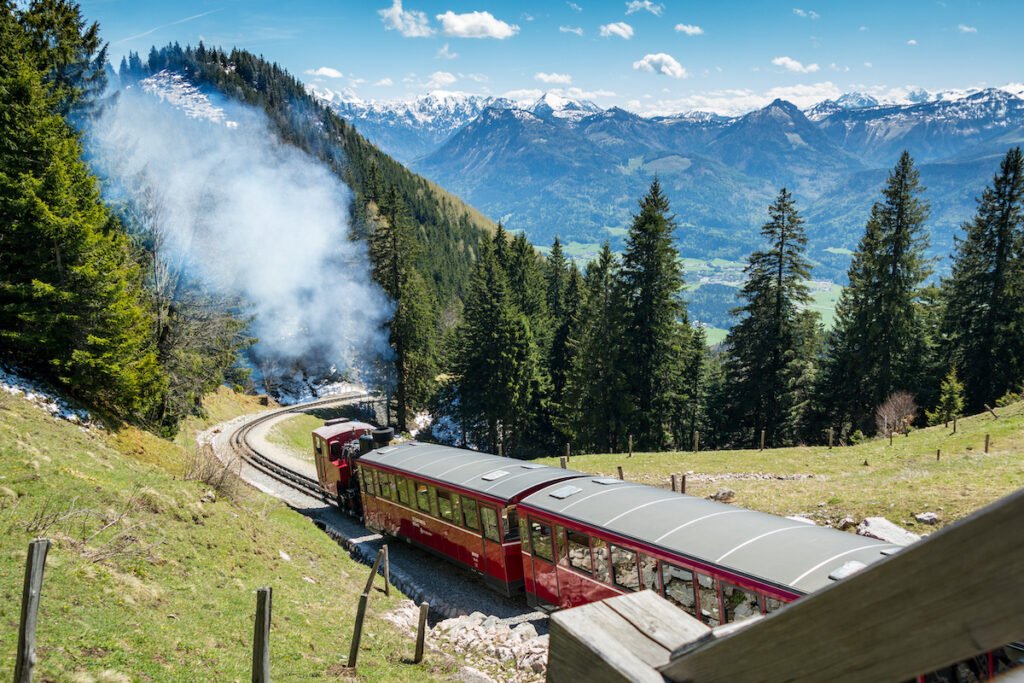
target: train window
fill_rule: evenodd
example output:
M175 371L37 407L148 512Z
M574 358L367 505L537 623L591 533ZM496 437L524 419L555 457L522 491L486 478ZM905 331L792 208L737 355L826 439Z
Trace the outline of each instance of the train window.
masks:
M434 486L429 486L428 489L430 504L430 514L435 517L439 517L438 503L437 498L437 491Z
M392 494L391 490L392 486L392 478L390 474L385 472L379 472L377 475L379 490L381 497L388 499L392 499Z
M637 591L640 586L636 552L612 544L611 549L611 559L614 584L627 590Z
M416 507L417 493L417 485L415 481L411 479L408 479L408 491L409 505L412 509Z
M463 523L466 528L476 531L479 531L479 524L476 500L462 496L462 505Z
M593 574L590 539L587 535L568 529L566 533L567 537L568 559L569 565L576 569L589 574Z
M342 444L339 442L335 442L330 444L330 454L329 458L332 462L336 462L341 458L342 452Z
M428 488L427 484L417 483L415 485L415 490L417 503L417 507L422 511L428 513L430 512L430 502Z
M765 595L765 612L769 614L781 608L785 603L779 599Z
M372 496L376 496L377 491L376 476L376 471L370 468L365 468L364 470L366 477L366 493Z
M460 496L455 493L451 493L451 497L453 518L452 520L454 524L459 525L461 524L462 516L460 504Z
M519 519L519 524L521 544L522 550L527 553L530 553L529 540L529 535L527 525L527 521L525 517Z
M560 526L555 526L555 536L556 554L558 559L558 563L563 566L568 566L568 556L566 538L566 532L564 528Z
M609 554L607 542L601 539L593 538L594 577L597 579L604 582L609 582Z
M552 529L550 525L544 524L531 519L530 524L531 537L532 541L533 555L553 563L553 548Z
M359 467L357 477L360 490L364 493L366 493L367 487L366 488L367 469L364 467Z
M641 589L650 589L660 593L660 585L658 573L658 561L654 558L640 553L639 560L641 583Z
M696 616L696 606L693 574L690 570L682 568L667 562L662 562L662 575L665 598L692 615Z
M726 582L721 582L726 622L741 621L761 613L759 596L755 593L738 587Z
M700 601L701 619L708 625L713 627L721 624L720 607L717 580L710 576L698 573L698 590Z
M397 492L398 500L401 504L408 506L410 503L409 483L407 479L399 475L396 475L395 482Z
M503 523L505 534L505 541L511 541L518 540L519 536L519 529L517 512L515 506L509 506L503 510Z
M453 521L453 508L451 500L451 494L449 492L441 490L437 490L437 500L439 513L441 518L448 521Z
M499 543L501 539L499 529L497 512L494 508L487 506L479 506L484 536L489 539Z

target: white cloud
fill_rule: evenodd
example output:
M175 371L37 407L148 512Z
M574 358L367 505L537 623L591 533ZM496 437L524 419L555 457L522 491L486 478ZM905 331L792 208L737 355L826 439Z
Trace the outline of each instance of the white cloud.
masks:
M309 75L320 77L335 78L333 79L343 78L344 74L336 69L324 66L316 69L309 69L304 72Z
M916 46L919 42L915 39L909 39L906 44L912 46Z
M615 92L602 89L592 90L587 90L576 87L568 88L553 88L548 90L532 89L518 89L507 91L501 95L506 98L515 101L520 104L532 104L547 92L563 97L578 100L589 100L594 99L616 97Z
M444 88L453 84L457 81L456 76L449 72L437 71L432 73L430 79L426 84L426 88L433 89Z
M457 58L458 54L450 50L447 42L436 52L436 58L440 59L444 59L451 60Z
M675 25L674 30L677 32L683 33L689 36L701 35L705 32L700 26L680 23Z
M457 77L479 83L485 83L490 79L487 75L478 73L459 73Z
M958 30L962 33L977 33L977 28L970 26L961 23L957 26Z
M845 65L841 66L833 62L828 66L832 71L841 72L850 72L850 67Z
M663 5L655 3L650 0L632 0L626 3L627 7L626 12L627 15L640 11L646 11L656 16L661 16L664 9Z
M868 27L864 25L859 26L859 30L860 32L864 32L868 31Z
M533 103L543 95L545 91L538 89L515 89L503 93L502 97L521 103Z
M772 64L782 67L789 71L797 73L813 73L819 71L819 65L815 63L805 65L798 61L786 56L773 58Z
M655 54L648 54L642 59L633 63L633 69L638 70L665 75L673 78L680 79L687 77L687 73L684 67L675 59L671 56L665 53L657 53Z
M565 26L559 26L559 31L563 33L572 33L578 36L583 36L585 30L581 27Z
M444 35L464 38L485 38L504 39L516 35L519 31L519 25L509 24L494 17L489 11L479 11L457 14L449 10L443 14L436 15L437 20L442 23L442 31Z
M577 12L582 12L583 8L579 5L573 2L567 2L568 7Z
M571 75L566 74L539 72L534 75L535 80L548 84L559 84L566 85L570 84L572 80Z
M386 77L381 79L374 83L375 86L389 87L394 85L392 78Z
M808 18L814 20L820 18L820 15L816 12L812 10L805 10L798 8L793 8L793 13L798 16L804 18Z
M429 21L425 12L412 10L403 10L402 0L394 0L391 8L377 10L387 30L396 30L406 37L428 37L434 34L434 29L429 26Z
M871 68L873 67L873 63L869 61L865 61L863 65L867 68Z
M634 32L633 28L628 24L624 22L616 22L600 26L600 36L603 37L618 36L628 40L633 36Z
M776 99L783 99L791 102L800 108L806 108L826 99L837 99L843 91L829 81L816 84L776 87L760 93L747 89L732 89L704 92L677 99L667 99L644 103L642 109L635 110L646 115L662 115L694 110L707 111L729 116L740 115L767 105Z

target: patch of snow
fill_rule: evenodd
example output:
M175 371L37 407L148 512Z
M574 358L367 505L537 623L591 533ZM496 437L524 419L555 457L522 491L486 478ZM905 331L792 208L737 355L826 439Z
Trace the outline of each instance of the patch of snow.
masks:
M883 517L870 517L863 520L857 527L857 534L898 545L905 546L920 540L920 536L906 530Z
M50 413L51 416L88 428L94 426L90 413L85 409L73 407L69 402L37 383L27 379L10 370L0 367L0 390L12 395L22 397Z
M217 124L222 124L229 128L237 128L238 122L227 120L223 109L213 104L208 96L177 73L167 70L163 70L139 82L144 92L154 95L181 111L190 118L207 120Z

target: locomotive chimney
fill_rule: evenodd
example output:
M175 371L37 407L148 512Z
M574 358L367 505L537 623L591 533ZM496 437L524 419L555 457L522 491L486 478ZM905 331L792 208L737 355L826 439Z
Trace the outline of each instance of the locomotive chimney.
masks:
M359 437L359 455L364 455L374 449L374 443L373 436L369 434L364 434Z
M394 439L394 428L388 427L374 430L372 434L373 442L375 448L379 448L387 446Z

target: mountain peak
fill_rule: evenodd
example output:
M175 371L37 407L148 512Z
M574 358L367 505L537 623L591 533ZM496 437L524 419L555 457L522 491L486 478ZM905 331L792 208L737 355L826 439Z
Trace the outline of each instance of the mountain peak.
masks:
M548 91L526 110L531 113L542 118L550 117L577 120L593 114L601 113L602 109L591 101L569 98L552 91Z

